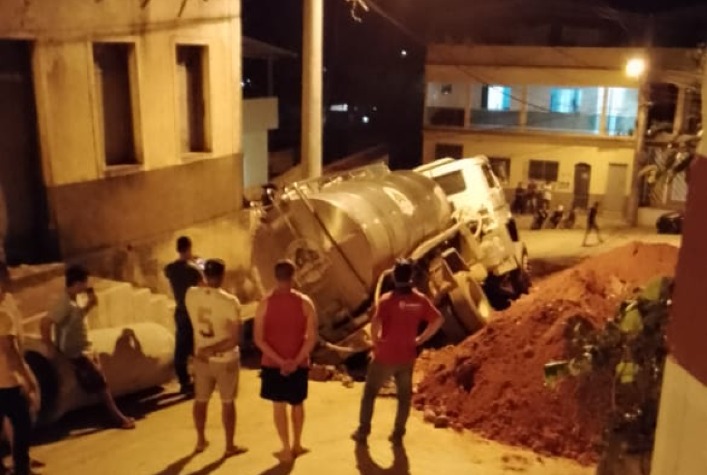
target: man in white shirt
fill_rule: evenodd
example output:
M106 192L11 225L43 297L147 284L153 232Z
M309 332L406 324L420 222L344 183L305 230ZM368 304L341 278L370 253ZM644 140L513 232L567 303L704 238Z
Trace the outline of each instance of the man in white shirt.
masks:
M222 420L226 440L224 457L228 457L246 452L246 448L234 444L236 417L235 400L238 388L240 365L239 349L240 329L240 304L237 298L221 288L225 275L225 264L222 260L212 259L207 261L204 267L206 286L189 288L186 294L185 303L194 331L194 385L195 397L193 411L193 416L197 432L196 452L202 452L208 444L205 434L208 404L214 389L218 389L222 404Z
M20 348L21 326L19 311L13 298L6 290L9 283L9 274L5 265L0 262L0 422L6 417L9 421L12 428L12 444L14 471L15 475L26 475L30 473L30 464L29 453L32 424L31 412L38 410L38 390L36 382L22 356Z

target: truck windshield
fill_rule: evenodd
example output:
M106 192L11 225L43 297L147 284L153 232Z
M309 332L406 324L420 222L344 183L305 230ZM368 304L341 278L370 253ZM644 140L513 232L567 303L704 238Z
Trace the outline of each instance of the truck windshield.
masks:
M455 171L450 173L433 177L434 181L440 186L447 196L451 196L466 190L466 185L462 171Z

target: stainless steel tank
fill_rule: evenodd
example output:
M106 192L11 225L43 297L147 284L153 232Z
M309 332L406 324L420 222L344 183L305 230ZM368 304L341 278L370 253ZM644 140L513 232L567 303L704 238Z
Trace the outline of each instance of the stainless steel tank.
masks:
M391 171L381 164L346 174L291 185L267 212L255 233L252 262L264 287L269 288L275 284L272 270L277 260L284 258L292 259L297 267L296 279L299 288L314 299L320 318L320 334L329 341L336 341L347 335L346 325L369 299L381 273L392 265L395 259L407 255L419 244L449 225L451 217L450 205L443 192L433 180L411 171Z

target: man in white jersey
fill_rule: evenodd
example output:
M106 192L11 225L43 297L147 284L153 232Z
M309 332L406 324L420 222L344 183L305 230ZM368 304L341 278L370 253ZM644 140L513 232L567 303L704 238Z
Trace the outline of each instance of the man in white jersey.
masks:
M197 432L196 452L202 452L208 444L205 434L208 403L213 392L217 387L220 394L222 405L222 422L224 427L226 440L224 457L228 457L246 452L246 448L234 444L236 418L235 399L238 388L240 365L239 353L240 325L240 304L237 298L221 288L225 274L225 265L222 260L213 259L207 261L204 268L206 287L192 287L187 290L185 303L194 331L194 353L195 399L193 409L193 416Z

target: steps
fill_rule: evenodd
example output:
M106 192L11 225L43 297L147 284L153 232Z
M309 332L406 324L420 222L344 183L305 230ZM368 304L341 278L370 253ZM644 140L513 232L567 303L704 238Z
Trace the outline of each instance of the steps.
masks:
M165 295L153 293L148 289L134 286L130 283L92 277L90 283L95 289L99 304L96 308L92 309L86 319L90 331L109 328L118 328L136 323L155 322L168 329L171 334L175 332L173 317L175 305L174 301ZM60 264L40 266L25 266L11 269L14 287L13 293L23 315L24 330L27 335L39 335L39 322L51 308L64 290L64 266Z

